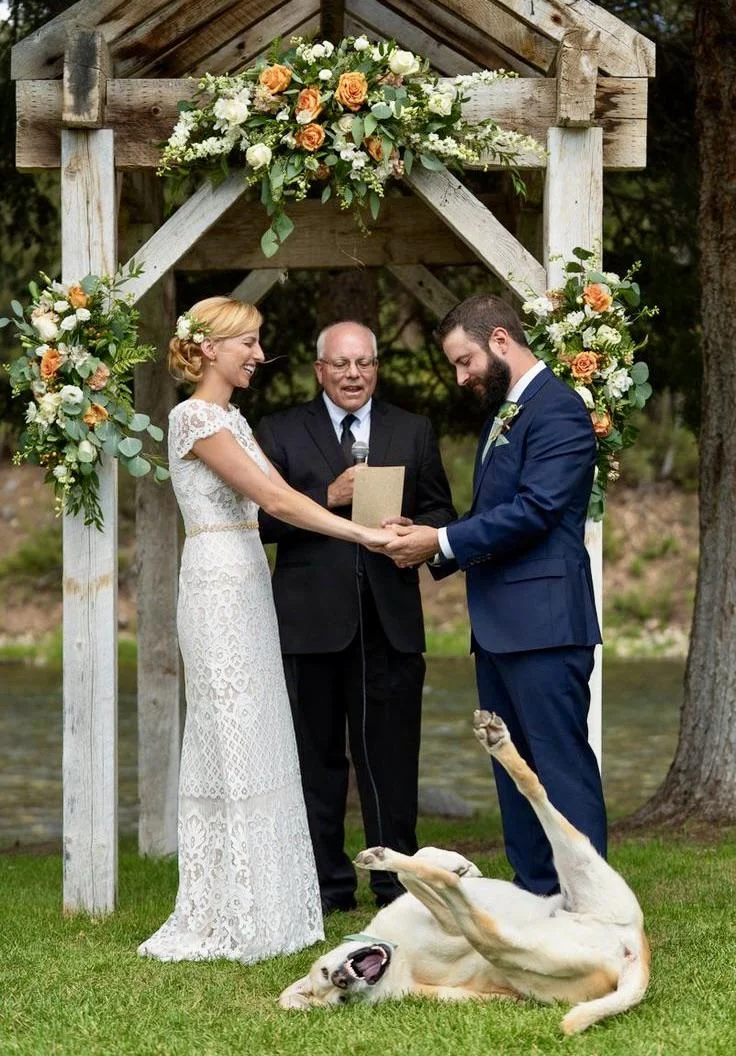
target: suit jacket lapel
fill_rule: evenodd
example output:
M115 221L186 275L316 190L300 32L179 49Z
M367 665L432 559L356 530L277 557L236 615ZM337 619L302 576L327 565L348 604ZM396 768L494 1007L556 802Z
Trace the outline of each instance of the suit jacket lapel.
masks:
M523 392L519 401L522 408L527 405L552 376L548 369L543 369L535 376ZM477 464L475 479L473 499L474 504L483 479L491 463L496 447L495 443L490 449L482 464ZM477 457L479 458L493 423L492 419L484 431L482 440ZM508 428L513 429L516 419L514 418ZM523 410L518 413L523 415Z
M368 465L386 465L393 429L393 423L391 417L387 412L386 405L374 398L371 405L370 435Z
M306 405L306 427L333 475L333 479L340 475L346 468L343 453L341 449L331 420L323 399L321 393L310 403Z

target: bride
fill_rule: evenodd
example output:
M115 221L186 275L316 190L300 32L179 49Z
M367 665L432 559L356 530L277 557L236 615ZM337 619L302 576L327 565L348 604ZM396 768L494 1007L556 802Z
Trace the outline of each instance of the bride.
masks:
M247 388L264 355L259 343L260 312L253 306L220 296L198 302L178 320L177 335L170 341L169 364L176 376L195 384L193 396L173 409L169 420L169 455L172 482L187 532L181 562L177 627L185 674L187 709L180 768L178 837L179 885L174 911L156 933L139 946L139 954L170 961L224 958L248 963L301 949L323 938L319 890L305 812L293 728L284 678L267 560L258 535L258 507L295 526L360 544L381 546L392 537L391 531L368 529L334 515L287 485L261 452L245 419L229 401L234 387Z

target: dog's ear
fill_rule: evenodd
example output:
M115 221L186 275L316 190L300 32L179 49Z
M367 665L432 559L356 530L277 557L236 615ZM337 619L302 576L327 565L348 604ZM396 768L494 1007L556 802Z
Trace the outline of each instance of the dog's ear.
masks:
M282 992L279 998L279 1006L284 1009L308 1010L311 1006L314 995L311 989L309 977L305 976L291 984L289 987Z

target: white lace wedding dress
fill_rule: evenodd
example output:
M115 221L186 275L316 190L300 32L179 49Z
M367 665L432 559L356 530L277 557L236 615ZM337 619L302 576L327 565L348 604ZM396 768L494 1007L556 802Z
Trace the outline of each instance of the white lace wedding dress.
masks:
M319 890L303 799L296 746L284 677L268 565L257 529L257 505L236 492L196 457L188 455L196 441L227 427L248 454L265 470L267 465L240 411L192 399L180 403L170 414L169 449L171 477L187 533L181 564L177 625L185 672L187 711L181 758L178 829L179 885L174 912L156 933L139 946L139 954L172 961L226 958L247 963L300 949L323 938Z

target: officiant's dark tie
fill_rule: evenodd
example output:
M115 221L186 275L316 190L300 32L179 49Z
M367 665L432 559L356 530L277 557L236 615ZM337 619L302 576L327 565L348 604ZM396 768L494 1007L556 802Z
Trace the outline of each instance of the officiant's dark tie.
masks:
M340 444L348 466L352 466L353 462L352 447L356 439L351 428L353 424L358 420L356 416L348 412L342 420L341 425L342 430Z

